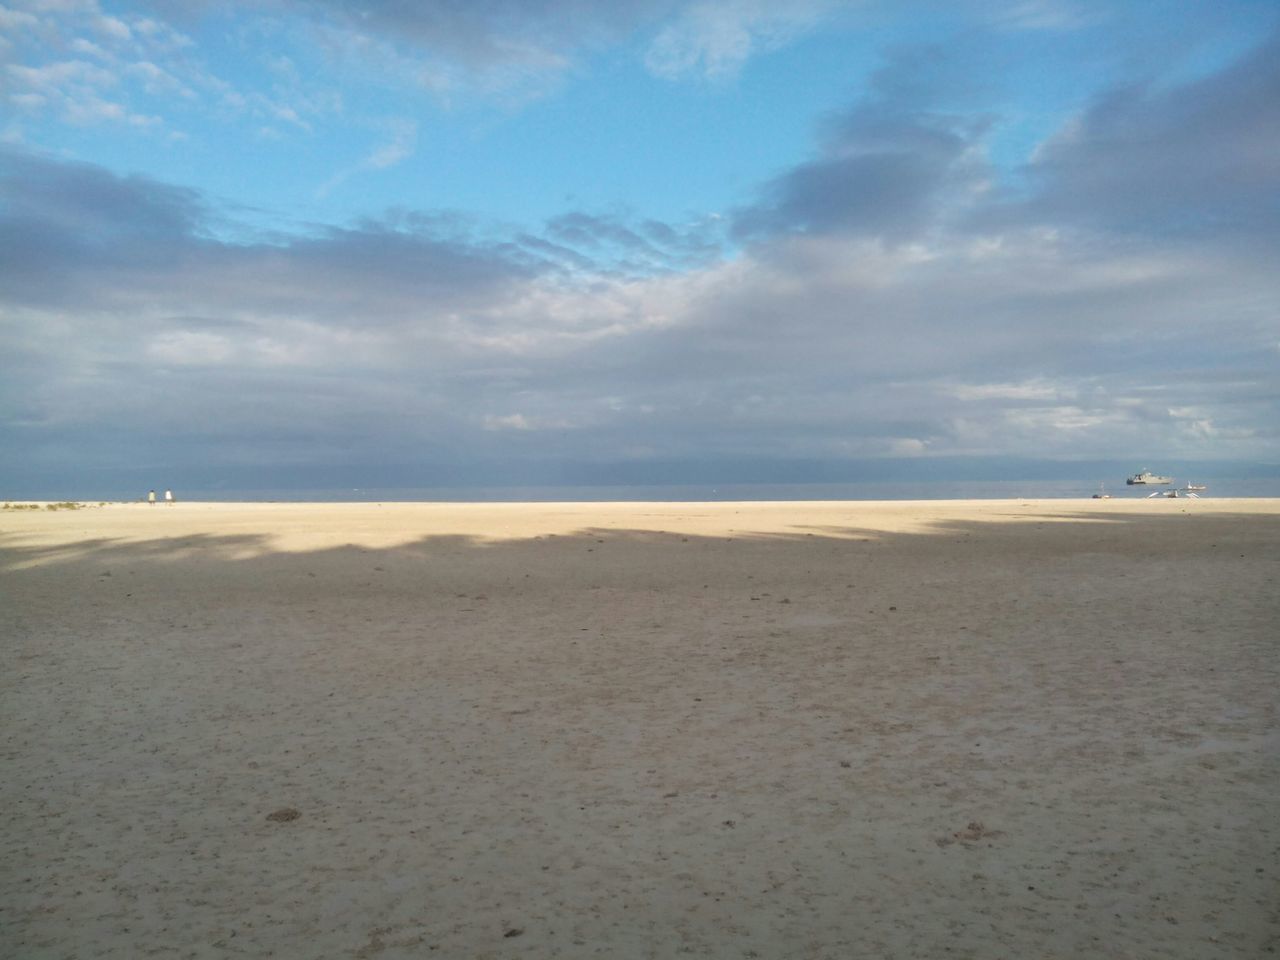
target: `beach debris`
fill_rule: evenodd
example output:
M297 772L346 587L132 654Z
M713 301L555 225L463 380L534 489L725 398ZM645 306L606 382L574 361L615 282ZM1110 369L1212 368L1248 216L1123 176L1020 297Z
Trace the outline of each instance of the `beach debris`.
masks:
M1003 835L1003 831L999 831L987 829L981 821L970 821L965 829L954 833L947 837L938 838L936 842L941 848L958 842L967 846L972 845L980 841L994 838Z
M289 822L300 818L301 814L297 809L290 807L284 807L274 811L267 815L266 819L275 822Z
M524 933L524 929L512 927L506 930L503 935L504 938L512 938L520 936Z

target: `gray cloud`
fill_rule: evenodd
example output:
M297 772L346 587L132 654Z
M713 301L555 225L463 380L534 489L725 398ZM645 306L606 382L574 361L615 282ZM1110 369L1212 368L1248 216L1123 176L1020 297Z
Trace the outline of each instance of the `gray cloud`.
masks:
M782 233L834 233L878 237L898 243L945 223L957 205L967 206L971 195L992 175L981 155L982 141L992 122L986 115L963 116L930 110L927 102L937 96L937 84L931 74L948 61L940 51L932 48L897 50L870 79L868 96L848 110L827 119L818 156L787 171L766 184L756 202L736 212L732 230L739 239L751 240Z
M38 222L55 231L70 233L78 231L87 238L110 239L125 233L134 239L164 243L177 236L188 235L207 217L207 211L197 192L160 183L143 177L117 177L94 165L74 162L52 163L37 154L6 149L0 175L0 190L4 190L5 216L31 224Z
M761 203L739 212L734 221L734 234L743 239L783 232L846 232L904 240L937 220L940 199L954 195L959 181L972 179L976 174L961 163L970 142L961 133L922 121L900 121L882 117L850 117L848 135L821 159L798 166L767 185Z
M593 214L576 211L553 217L546 225L547 237L576 249L590 252L598 269L605 264L627 275L644 275L658 271L678 270L707 265L720 257L723 245L718 221L707 221L680 227L650 219L636 222L627 217L614 214Z
M437 228L457 228L449 218L403 216L392 222L370 221L347 228L326 228L314 235L284 238L275 243L229 242L213 239L217 218L196 193L140 177L117 177L93 165L56 162L30 153L8 150L0 154L0 242L15 253L4 266L10 293L29 306L96 306L176 303L176 308L198 305L231 310L276 309L317 319L357 315L368 288L378 290L377 303L457 308L504 285L536 274L545 265L512 245L437 236ZM380 317L376 307L368 311L370 321Z
M94 292L97 273L143 269L150 275L175 265L184 247L196 241L196 231L209 213L196 192L140 177L118 177L90 164L52 163L34 154L8 150L0 154L0 244L7 252L4 273L9 298L28 304Z
M325 0L317 4L297 5L314 14L316 8L328 9L349 27L370 31L479 66L526 62L538 64L565 54L581 44L612 39L642 23L655 20L677 7L675 0L622 0L604 7L589 0L438 0L432 3L408 4L391 0Z
M1280 64L1280 32L1228 68L1194 81L1171 86L1151 82L1126 86L1107 92L1039 150L1029 169L1035 193L1030 199L1005 211L1013 216L1117 231L1190 237L1243 231L1266 233L1274 243L1280 214Z

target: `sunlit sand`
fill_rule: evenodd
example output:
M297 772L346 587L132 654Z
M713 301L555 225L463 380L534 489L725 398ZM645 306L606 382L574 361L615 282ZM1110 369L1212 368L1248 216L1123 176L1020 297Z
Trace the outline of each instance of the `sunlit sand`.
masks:
M3 643L3 956L552 957L1258 957L1279 946L1276 909L1280 830L1280 500L894 502L890 503L498 504L146 504L0 513L0 625Z

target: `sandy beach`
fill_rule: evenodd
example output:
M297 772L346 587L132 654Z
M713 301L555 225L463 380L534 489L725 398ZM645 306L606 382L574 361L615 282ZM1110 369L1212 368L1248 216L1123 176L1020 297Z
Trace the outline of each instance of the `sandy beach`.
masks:
M0 956L19 958L251 957L968 958L1259 958L1280 949L1280 500L1179 500L625 504L140 504L0 513L0 727L3 731Z

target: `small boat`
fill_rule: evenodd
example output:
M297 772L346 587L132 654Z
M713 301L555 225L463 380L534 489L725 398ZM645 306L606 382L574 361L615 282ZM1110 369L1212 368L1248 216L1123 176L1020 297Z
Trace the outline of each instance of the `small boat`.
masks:
M1145 485L1168 484L1173 482L1172 478L1153 474L1148 470L1144 470L1126 479L1126 484L1131 485Z
M1098 492L1092 495L1092 499L1110 499L1111 495L1105 492L1105 484L1100 483Z
M1185 488L1186 491L1207 491L1207 485L1203 484L1194 484L1188 483Z

